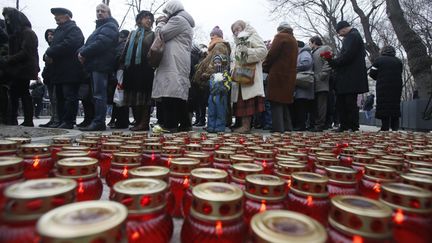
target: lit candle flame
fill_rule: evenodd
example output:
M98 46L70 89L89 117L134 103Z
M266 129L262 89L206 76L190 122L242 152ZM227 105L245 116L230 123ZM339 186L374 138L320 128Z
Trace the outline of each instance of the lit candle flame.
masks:
M374 191L378 193L382 192L381 191L380 184L378 183L376 183L373 188Z
M307 204L308 206L312 206L313 205L313 201L312 196L307 196Z
M221 221L217 221L216 224L215 228L217 236L221 236L223 234L222 223Z
M399 224L403 223L404 219L404 217L403 213L401 209L398 209L394 217L394 222L398 224Z
M355 235L353 237L353 243L363 243L363 238L361 236Z
M268 161L264 160L262 162L263 167L266 168L267 166L267 162Z
M188 188L189 186L189 179L190 178L186 177L185 176L183 184L185 188Z
M259 210L259 212L262 212L266 211L266 201L265 200L261 200L261 206Z
M78 184L78 193L84 193L84 189L83 184L84 183L80 182Z
M291 179L288 179L287 182L288 188L290 188L292 183Z
M153 152L151 155L151 160L154 161L155 159L155 154Z
M36 157L33 162L33 166L34 168L38 168L39 167L40 159L37 157Z
M171 163L172 158L170 157L172 156L169 156L167 162L167 166L169 167Z
M123 177L127 178L128 174L128 170L127 167L124 167L124 169L122 173Z
M131 237L133 241L134 240L137 240L139 237L139 232L134 232Z

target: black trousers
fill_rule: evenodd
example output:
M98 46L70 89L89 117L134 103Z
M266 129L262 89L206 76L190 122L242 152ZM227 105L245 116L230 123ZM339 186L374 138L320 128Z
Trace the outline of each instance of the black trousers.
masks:
M34 106L34 113L35 117L39 117L41 110L42 112L42 107L43 99L44 98L34 97L32 99Z
M56 84L56 88L55 88L57 100L57 110L60 122L68 124L73 124L76 119L78 108L78 95L80 84L73 83L69 84Z
M337 97L336 104L336 108L339 116L340 122L340 128L344 130L352 129L353 130L358 130L359 128L359 112L357 104L357 94L338 94Z
M161 105L163 120L163 124L166 129L173 130L179 128L186 128L191 127L191 123L189 117L189 113L187 103L186 101L178 98L164 97L161 100Z
M393 131L397 131L399 128L399 117L385 117L381 118L382 125L381 126L381 131L389 131L390 126L392 130Z
M307 126L308 115L310 118L310 114L312 114L313 106L313 100L305 99L295 99L293 106L294 113L293 118L293 124L294 128L300 130L304 130L308 127Z
M12 125L17 125L17 120L19 105L19 100L21 100L23 109L24 117L24 122L32 122L33 118L33 108L32 99L29 92L29 86L30 80L12 80L10 88L10 119L9 123Z
M5 85L0 85L0 124L7 124L8 118L8 114L9 114L8 110L9 106L9 88Z
M315 98L314 123L315 127L320 129L324 129L326 124L327 106L328 96L328 92L326 91L322 91L324 92L319 92L315 93Z

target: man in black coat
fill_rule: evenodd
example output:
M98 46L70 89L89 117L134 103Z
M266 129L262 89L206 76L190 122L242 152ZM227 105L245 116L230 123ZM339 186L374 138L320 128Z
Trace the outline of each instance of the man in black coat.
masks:
M50 46L47 50L44 56L44 59L47 64L51 65L52 71L52 81L55 86L55 90L57 99L57 110L60 122L58 128L73 129L78 109L78 93L80 84L83 80L83 71L77 57L77 50L84 44L84 37L81 30L72 19L72 13L70 10L63 8L52 8L51 11L58 26L55 31L53 40Z
M29 92L29 88L30 80L36 80L38 77L39 67L38 44L38 38L33 30L30 22L26 16L21 12L14 8L7 7L3 9L3 15L5 18L7 32L9 40L9 47L8 56L0 61L0 66L4 67L6 78L10 84L10 111L8 125L17 125L18 123L17 117L18 115L19 100L21 99L24 113L24 122L20 125L33 127L33 108L32 99Z
M336 31L340 36L344 37L341 50L338 56L334 59L329 61L330 66L336 70L336 82L335 87L337 98L336 105L340 120L340 128L336 131L344 131L348 130L353 131L357 131L359 128L358 122L359 118L359 113L357 103L357 95L369 91L368 86L367 73L365 60L366 54L364 43L358 30L350 26L349 22L341 21L336 25Z
M99 4L96 8L96 13L97 17L95 30L88 38L84 46L80 48L78 55L79 60L84 66L87 71L91 73L91 81L95 111L95 115L93 120L89 126L79 129L83 131L102 131L106 129L105 119L107 108L107 87L109 75L114 71L116 59L116 48L118 41L119 34L117 21L111 17L111 13L109 7L104 4Z

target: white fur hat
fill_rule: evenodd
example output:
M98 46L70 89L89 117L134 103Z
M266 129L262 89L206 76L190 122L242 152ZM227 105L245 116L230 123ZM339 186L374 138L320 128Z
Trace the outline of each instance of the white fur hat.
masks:
M163 8L163 12L169 16L170 16L175 13L179 11L184 10L184 6L183 5L180 1L176 0L171 0L166 4L164 10Z

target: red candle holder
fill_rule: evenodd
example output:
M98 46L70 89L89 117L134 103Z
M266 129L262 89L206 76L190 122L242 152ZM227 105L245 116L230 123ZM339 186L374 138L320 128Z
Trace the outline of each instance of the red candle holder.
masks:
M158 143L145 143L144 146L142 157L143 157L142 164L142 165L147 166L156 166L161 165L161 158L162 144Z
M213 164L214 168L224 170L228 172L229 169L231 164L230 160L230 156L235 155L235 153L234 151L224 150L218 149L220 150L216 150L214 156L214 160Z
M246 149L244 145L240 144L234 144L229 147L233 148L236 154L240 154L245 155L246 153Z
M246 155L240 154L230 155L230 164L231 164L228 168L228 170L227 170L230 175L232 174L232 168L235 164L242 163L254 163L254 158Z
M254 142L253 144L255 145L251 146L247 146L246 149L246 155L253 157L255 157L255 151L260 150L264 149L263 148L259 146L257 146Z
M278 161L275 167L274 174L281 178L285 180L286 184L286 192L288 193L290 189L292 181L291 174L297 172L305 172L307 168L305 167L308 165L302 163L287 161L282 160L278 160Z
M116 202L108 201L87 201L66 205L55 209L42 216L37 223L37 231L40 242L123 242L127 240L124 233L125 221L127 214L127 210L123 205Z
M166 202L165 197L168 186L166 182L156 179L151 179L138 178L134 179L129 179L116 183L113 188L114 193L111 199L120 203L127 207L128 211L128 216L126 225L126 229L128 238L128 242L132 243L145 242L149 241L154 242L169 242L173 233L173 220L166 210Z
M211 182L200 184L193 189L193 199L189 217L186 218L181 229L181 242L188 242L213 243L220 242L243 242L246 238L246 227L242 219L243 209L243 192L238 188L225 183Z
M98 175L98 160L93 158L85 157L76 157L74 158L68 158L62 159L57 162L57 171L55 174L56 177L61 178L72 179L76 181L77 183L76 191L77 201L98 200L101 198L103 187L102 182Z
M397 174L395 169L389 167L378 165L367 165L365 168L365 173L363 177L359 183L359 193L363 196L372 199L378 200L381 189L382 184L392 182L396 182L397 178Z
M308 152L308 164L311 164L312 166L316 163L318 155L316 154L319 153L323 153L325 151L324 148L318 147L311 147L309 151ZM326 156L320 155L320 157L335 157L332 153L330 156Z
M383 158L385 159L377 159L375 160L375 164L389 167L394 168L398 174L401 174L404 170L404 165L403 160L401 161L399 161L387 159Z
M401 181L402 183L412 185L428 190L432 192L432 176L430 175L421 174L408 172L408 173L401 174Z
M162 180L166 182L169 186L169 175L170 171L168 168L160 166L142 166L130 170L129 172L130 178L149 178ZM165 196L166 201L167 203L166 207L167 211L170 215L172 215L174 210L175 202L174 196L171 190L167 190Z
M330 199L335 196L342 195L356 195L358 194L356 178L356 171L350 167L336 166L330 166L325 168L327 177L329 178L329 183L328 181L327 187L329 194Z
M99 161L101 170L100 175L103 178L105 178L111 166L112 159L114 153L119 152L119 149L122 144L117 142L107 142L102 144L101 149Z
M185 153L185 155L190 154L188 153L202 152L202 146L200 144L192 143L190 144L188 144L184 147L186 148Z
M214 161L214 152L216 148L216 146L214 142L209 140L206 140L201 143L202 148L202 152L209 154L209 161L212 165Z
M200 152L189 152L185 154L185 157L188 158L198 159L200 162L199 167L206 168L212 167L212 163L210 161L210 156L208 153Z
M124 152L113 153L113 158L111 162L111 166L106 176L106 182L109 187L112 187L116 183L120 181L125 180L129 178L129 172L131 169L139 167L141 164L141 158L142 158L140 153Z
M90 149L86 150L88 153L88 157L94 158L99 160L100 159L99 146L97 141L91 140L81 140L77 143L81 146L84 146L89 148Z
M367 155L357 155L353 156L353 161L351 167L357 172L356 176L356 180L359 182L362 178L365 172L365 166L368 165L374 164L375 159L373 156Z
M263 212L269 210L273 210L284 209L284 204L283 202L287 194L285 181L277 176L261 174L255 174L246 176L246 187L245 192L244 217L247 226L249 224L251 219L255 214Z
M317 162L315 165L314 169L314 173L320 174L322 175L326 175L326 167L333 166L337 166L340 164L339 159L338 159L334 157L317 157Z
M141 146L132 144L124 144L126 145L121 145L119 149L120 152L122 152L137 153L142 154L143 148ZM141 142L139 141L138 141L136 142Z
M337 196L331 199L331 206L329 216L329 221L328 234L330 243L350 243L354 242L375 243L384 242L388 243L393 242L391 238L391 209L387 206L377 200L373 200L358 196Z
M252 219L250 225L252 233L251 234L251 242L310 242L323 243L327 242L327 233L324 227L317 221L303 214L285 210L273 210L256 214Z
M24 144L30 144L31 142L31 138L21 137L7 137L9 138L5 138L5 140L16 142L18 146L19 147Z
M263 167L260 165L252 163L237 163L232 166L232 172L230 175L230 184L238 187L243 190L244 190L246 186L246 182L245 180L246 176L254 174L259 174L263 172Z
M58 160L56 154L61 151L64 146L68 146L72 145L72 138L66 137L55 137L53 138L52 139L52 143L49 149L51 153L51 156L54 162Z
M16 156L17 154L18 145L17 142L8 140L0 140L0 157L5 156Z
M175 204L172 216L175 217L182 217L181 210L181 206L185 192L189 189L190 185L190 174L192 170L198 168L199 164L199 160L190 158L176 158L171 161L170 168L170 175L169 179L170 189L175 199Z
M68 158L84 157L88 157L88 153L84 151L74 150L64 150L66 151L62 151L58 152L56 156L57 160L55 162L54 160L54 165L55 165L53 170L55 171L57 166L57 162L60 160Z
M170 168L171 163L173 159L181 157L183 153L182 150L182 148L177 146L163 146L165 147L162 147L161 159L160 157L161 164L159 164L159 166L163 166L167 168Z
M382 186L382 191L380 195L380 201L392 208L393 212L392 216L393 224L393 238L395 242L417 242L421 243L432 242L432 192L416 186L398 183L388 183L383 185Z
M308 171L312 171L313 169L313 165L309 164L308 161L308 157L306 153L298 152L291 152L287 155L289 156L297 158L297 162L298 162L302 163L307 164Z
M24 180L23 176L24 168L23 159L18 157L10 156L3 156L1 157L0 158L0 209L2 209L5 201L4 190L9 186L15 183L20 182Z
M287 210L295 211L306 215L313 218L325 226L327 225L327 219L329 207L330 206L329 197L327 190L327 186L328 178L325 176L319 174L306 172L296 172L291 175L292 179L291 188L288 194L288 199L285 201Z
M30 179L47 178L50 172L54 165L54 163L52 160L51 155L48 149L50 145L44 144L23 144L19 149L19 156L24 159L24 176L26 179Z
M221 182L228 183L228 173L224 171L219 169L209 168L198 168L191 171L190 182L190 186L187 190L183 198L183 201L181 205L181 211L184 218L189 217L190 209L192 201L192 191L194 187L202 183L211 182Z
M281 156L279 155L289 156L289 153L297 151L295 149L288 147L285 145L283 147L277 148L277 156L275 157ZM292 157L291 155L290 157Z
M45 213L55 208L75 201L75 197L74 193L77 185L75 181L68 179L50 178L46 179L29 180L24 182L16 183L10 186L5 190L6 202L2 214L2 222L0 225L0 242L16 243L29 242L37 242L37 238L35 228L37 220Z
M254 163L261 165L263 168L263 173L266 174L271 174L273 173L275 160L274 154L272 150L256 150L255 152Z
M420 154L412 152L406 152L408 153L404 153L403 158L404 156L405 167L407 168L414 167L410 164L412 164L412 162L424 162L425 160L424 156ZM431 164L429 163L428 163L426 164Z

